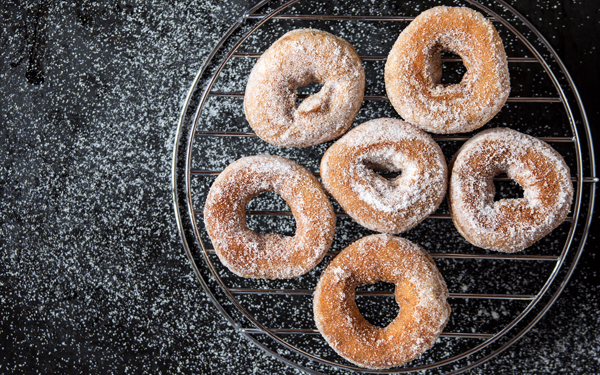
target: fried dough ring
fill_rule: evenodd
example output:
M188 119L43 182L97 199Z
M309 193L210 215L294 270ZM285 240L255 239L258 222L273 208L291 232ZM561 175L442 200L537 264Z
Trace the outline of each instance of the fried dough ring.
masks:
M332 206L316 178L302 166L288 159L277 156L260 155L241 158L228 166L217 178L209 191L204 210L205 224L216 252L222 263L237 275L253 278L288 279L304 274L313 268L323 257L329 248L333 239L336 223ZM266 191L273 191L281 195L290 207L296 221L296 233L293 237L285 236L275 233L264 234L254 232L246 226L246 205L255 196Z
M346 41L327 32L311 29L302 29L288 32L266 50L252 69L246 88L244 99L244 109L248 120L252 128L261 139L274 145L286 147L306 147L322 143L340 136L346 132L351 125L362 103L365 84L365 76L360 59L354 48ZM317 82L323 85L319 92L306 98L296 107L297 89L312 82Z
M387 119L383 118L369 121L354 128L335 143L327 150L321 162L321 172L322 182L325 187L351 217L360 224L372 230L387 233L400 233L412 228L437 209L445 196L447 184L447 166L441 149L429 135L410 124L398 119ZM374 170L401 171L402 175L389 180L375 173Z
M443 329L449 317L450 307L446 300L448 293L446 285L429 254L419 246L405 239L389 235L380 234L365 237L353 243L336 256L321 276L315 292L313 308L316 325L323 336L332 348L340 355L356 365L373 369L383 369L401 365L413 359L431 347ZM361 315L355 301L355 288L360 285L373 284L379 281L395 283L395 300L400 305L399 314L388 326L381 328L372 325Z
M458 152L453 163L448 197L453 221L457 229L464 238L475 246L502 252L515 252L526 248L549 233L566 219L573 197L573 186L570 175L569 169L561 155L543 141L508 128L498 128L484 131L478 134L465 143ZM523 198L494 201L495 189L493 177L504 172L520 185L524 192Z
M402 31L389 54L385 69L385 81L387 94L396 111L406 120L429 132L443 134L468 132L483 126L502 108L511 89L506 56L501 39L493 25L478 12L464 7L447 7L441 6L427 10L414 19L408 27ZM441 84L442 70L441 51L448 51L460 56L467 70L460 83L451 85Z

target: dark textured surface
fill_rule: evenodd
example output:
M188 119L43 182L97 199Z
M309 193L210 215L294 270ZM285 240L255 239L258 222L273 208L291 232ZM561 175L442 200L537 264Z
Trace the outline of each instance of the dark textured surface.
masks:
M211 49L230 24L254 2L209 0L196 2L50 1L26 4L14 2L0 4L1 27L0 42L0 164L0 373L224 373L289 374L299 372L262 353L232 330L203 292L183 253L173 215L170 172L173 143L179 113L191 82ZM469 373L534 374L549 373L596 374L600 365L600 279L596 228L591 234L577 271L561 297L534 329L508 350ZM598 86L600 6L596 0L575 1L511 1L542 32L563 59L581 93L596 140L600 123Z

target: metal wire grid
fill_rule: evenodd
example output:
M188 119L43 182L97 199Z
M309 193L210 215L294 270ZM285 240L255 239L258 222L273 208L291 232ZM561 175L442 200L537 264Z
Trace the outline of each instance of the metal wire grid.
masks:
M267 327L238 299L242 296L265 295L311 296L313 290L309 288L284 289L247 287L228 287L218 264L214 262L214 251L204 245L198 223L201 219L202 210L194 208L192 178L219 175L219 170L193 169L192 164L193 142L200 137L200 147L204 137L257 137L253 132L210 131L197 128L208 97L244 97L242 92L217 91L213 88L227 62L233 58L256 59L261 53L238 53L238 48L258 29L270 20L323 20L340 22L353 21L382 22L411 21L413 16L381 16L280 14L283 10L300 1L293 0L260 14L255 12L272 5L273 0L264 0L248 11L226 34L212 52L196 78L187 98L178 129L173 162L173 186L176 217L185 249L193 268L205 290L228 321L250 340L267 352L285 362L310 373L332 369L366 371L342 360L325 359L291 344L282 337L289 335L318 335L316 329L276 328ZM589 126L578 94L567 71L547 42L529 22L504 1L497 1L514 19L523 23L549 53L551 64L518 29L490 8L470 0L464 0L469 4L505 27L526 46L534 57L509 57L509 63L541 64L558 92L557 97L510 97L507 103L562 103L572 131L566 136L539 137L547 142L573 145L575 154L575 197L571 213L567 219L569 228L559 255L451 253L431 253L432 257L439 259L471 259L505 261L509 260L550 262L554 265L545 282L536 293L518 294L486 293L450 293L452 299L471 299L525 301L526 305L513 320L493 333L465 332L443 332L441 337L484 340L450 357L398 369L367 371L371 373L391 373L430 370L447 373L458 373L480 364L501 352L529 330L549 308L565 286L583 249L591 218L594 199L595 167ZM247 215L268 216L291 216L290 211L248 210ZM433 136L437 142L463 142L470 136ZM393 296L393 291L357 291L357 296ZM375 95L365 95L364 101L385 101L388 97ZM362 61L385 61L385 56L361 56ZM448 214L436 213L428 218L435 220L451 219ZM461 59L445 58L444 62L455 62ZM505 177L496 177L495 181L510 181ZM584 193L583 184L590 186L589 193ZM345 213L338 211L335 216L348 217ZM578 112L572 112L573 103L577 106ZM328 255L335 256L338 251L330 251ZM588 204L581 204L585 197ZM308 95L297 95L302 99Z

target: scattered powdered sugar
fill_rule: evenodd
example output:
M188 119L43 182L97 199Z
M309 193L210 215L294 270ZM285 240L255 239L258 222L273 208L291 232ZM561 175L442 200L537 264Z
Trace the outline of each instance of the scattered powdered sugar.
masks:
M547 234L564 221L569 210L573 196L573 188L568 167L561 156L547 144L535 138L510 129L499 128L481 132L464 144L457 154L453 167L450 185L450 204L455 224L460 233L469 241L479 247L507 252L519 251L529 246ZM515 199L504 199L494 202L495 188L493 182L493 176L504 172L523 187L524 193L523 198Z
M3 130L7 140L3 145L3 196L1 212L3 247L2 272L4 372L16 374L79 369L91 373L214 373L299 374L303 372L263 352L226 321L199 283L182 248L172 209L171 169L173 145L179 113L194 76L223 34L254 2L204 0L193 2L150 2L39 2L50 6L47 15L38 14L39 6L3 7L8 32L2 37L6 64L0 75L3 88ZM574 276L548 314L525 336L492 361L469 371L475 374L502 373L596 373L600 359L600 305L593 229ZM585 34L594 17L581 2L548 0L531 7L521 3L526 17L535 22L571 70L584 101L594 82L588 76L599 56L587 41L571 44L572 29ZM272 19L249 37L258 39L299 26L321 27L352 42L362 55L386 55L404 24L400 22L367 22L293 21ZM530 104L509 104L494 121L539 136L571 135L563 104ZM300 2L315 14L387 15L391 3L395 14L415 15L429 4L419 0L404 2L320 2ZM202 112L201 130L250 131L239 98L210 97ZM235 296L248 311L270 311L254 317L269 327L281 323L281 315L312 319L310 297L304 296L304 305L277 304L288 297L262 295L252 299ZM194 168L220 170L239 157L237 137L221 143L218 138L196 137L194 148L214 150L204 165L192 162ZM510 280L513 287L525 287L540 274L513 267L510 279L495 274L506 269L503 264L475 261L484 272L463 285L468 293L493 279ZM511 64L511 72L528 72L533 81L513 80L513 89L524 96L557 94L541 64ZM290 280L241 279L223 269L226 284L314 288L323 264L308 275ZM454 298L452 332L480 332L474 320L487 302L470 298L471 307L459 315L454 307L463 301ZM411 231L411 239L440 250L460 251L452 245L441 245L430 224L453 231L447 220L429 220ZM220 74L216 86L226 82L230 91L242 91L255 59L231 58L232 75ZM409 365L413 366L456 355L467 339L441 337L433 350ZM396 116L389 102L364 101L357 124L373 118ZM319 162L306 163L303 150L276 150L265 143L263 147L255 146L245 154L274 153L292 158L316 170ZM367 232L347 217L337 221L349 224L336 233L336 246L343 246ZM214 176L191 176L192 195L201 207ZM314 344L299 347L323 358L339 360L319 336L309 335L303 337ZM444 274L450 288L458 288L457 278L474 273L468 259ZM32 56L39 56L45 82L38 86L27 81ZM563 242L546 242L548 237L527 251L529 255L562 249ZM515 313L513 302L494 301L507 307L498 313ZM340 374L344 371L317 365L317 371ZM512 56L530 56L528 51L512 47ZM251 51L243 44L244 52L261 52L267 47L264 42ZM289 328L314 328L312 323L295 323ZM380 74L368 85L380 89ZM385 62L364 62L366 69ZM552 233L569 231L566 223ZM39 18L38 28L33 28L32 17ZM502 294L502 280L494 283ZM508 53L512 41L504 39ZM267 222L280 223L277 216Z
M510 86L507 61L501 39L492 24L479 13L469 8L436 7L422 13L401 33L389 54L385 70L386 89L391 102L398 113L406 120L428 131L435 133L457 133L468 132L480 127L490 120L502 107L508 97ZM453 52L461 57L467 70L459 84L445 85L440 83L442 72L441 51Z
M331 34L319 30L303 29L288 32L263 53L252 70L248 82L244 99L244 107L247 119L259 137L274 145L290 147L305 147L318 144L340 136L349 128L361 105L364 92L365 76L361 61L355 50L348 42ZM312 82L318 82L324 85L319 92L306 98L296 107L297 89Z
M370 229L382 232L398 233L412 228L437 209L445 194L447 182L447 168L444 157L439 147L430 136L408 123L395 119L376 119L358 126L339 140L326 152L321 164L322 181L324 185L350 216L362 225ZM402 173L398 177L388 180L376 174L373 169L385 170Z
M243 277L272 278L280 279L296 277L309 271L322 259L331 244L335 230L335 217L331 205L314 176L303 167L287 159L276 156L259 155L242 158L226 168L215 181L207 198L204 211L206 226L220 261L233 272ZM265 191L273 191L281 195L291 208L297 223L296 234L293 238L277 234L259 234L247 228L245 205L255 196Z

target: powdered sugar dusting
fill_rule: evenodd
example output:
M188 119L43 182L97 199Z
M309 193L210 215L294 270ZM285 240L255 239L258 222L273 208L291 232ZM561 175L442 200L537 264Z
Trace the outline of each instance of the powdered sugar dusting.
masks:
M207 229L221 262L233 272L243 277L274 278L291 278L304 274L314 267L323 257L331 244L335 228L335 218L331 205L314 176L303 167L287 159L275 156L260 155L242 158L226 168L215 181L208 195L204 212ZM291 208L297 223L297 231L294 237L283 236L275 233L259 234L247 228L245 216L245 205L255 196L265 191L274 191L281 195Z
M254 130L262 139L274 145L290 147L305 147L318 144L340 136L349 128L362 103L365 83L365 76L360 59L351 45L344 40L326 32L310 29L302 29L288 32L270 47L261 57L252 70L246 88L244 107L247 119ZM324 85L319 92L306 98L296 107L297 89L312 82L318 82Z
M453 166L450 187L450 204L455 224L460 233L471 243L484 248L507 252L519 251L535 242L547 234L564 221L569 210L573 195L573 188L568 167L561 156L547 144L535 138L510 129L489 129L480 133L467 142L459 151ZM494 202L495 189L492 177L505 171L508 176L520 184L524 190L524 198L514 199L504 199Z
M320 278L314 297L314 309L315 321L319 330L336 352L351 362L363 367L372 368L387 368L400 365L411 360L432 346L448 320L450 308L446 301L448 293L445 283L430 257L423 249L408 240L388 235L372 235L363 238L344 249L332 262ZM379 281L384 281L396 284L396 300L400 306L400 312L394 321L384 328L375 327L366 321L359 312L355 302L355 289L358 285L373 284Z
M428 131L435 133L457 133L468 132L480 127L490 120L502 107L508 97L510 85L506 55L501 40L492 24L479 13L469 8L436 7L422 13L400 34L389 55L385 71L386 90L395 109L406 120ZM459 84L445 85L440 83L442 72L441 51L453 52L461 57L467 70Z
M382 232L398 233L412 228L437 209L445 194L447 179L447 169L444 157L439 147L430 136L409 124L398 119L377 119L358 126L335 143L325 154L321 163L321 172L324 185L351 217L365 227ZM385 170L402 173L398 177L388 180L376 174L373 169Z

